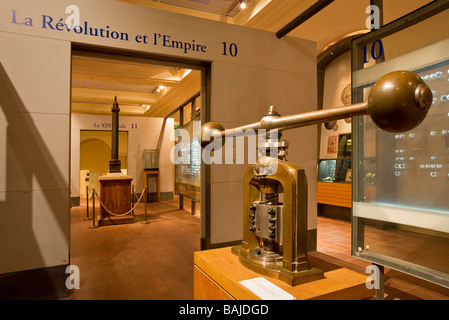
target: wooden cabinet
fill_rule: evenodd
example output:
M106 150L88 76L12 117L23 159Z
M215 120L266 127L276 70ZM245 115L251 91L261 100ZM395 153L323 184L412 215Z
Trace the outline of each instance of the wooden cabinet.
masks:
M348 183L339 183L317 182L317 202L319 203L331 205L352 208L352 184Z
M118 176L106 176L100 177L100 199L104 206L110 211L119 215L127 212L132 208L131 199L131 184L132 178L124 175L122 176L116 175ZM100 213L100 217L98 221L99 226L114 224L133 223L133 217L131 214L120 216L111 215L103 206L101 206Z
M147 199L150 192L149 191L148 180L148 176L152 176L155 177L156 181L156 196L155 198L158 203L160 200L160 177L159 170L144 170L143 175L143 182L145 191L147 194ZM146 202L152 202L150 201L146 200L148 201Z
M329 154L321 154L322 157L327 157L319 160L317 191L317 203L326 205L335 206L343 208L352 208L352 160L351 156L352 146L352 138L351 133L346 133L338 135L338 148L334 148L330 151L336 152L330 155L336 158L329 158ZM330 150L328 145L328 152Z
M194 265L194 300L234 300L234 298L230 295L212 279L205 273L201 269Z

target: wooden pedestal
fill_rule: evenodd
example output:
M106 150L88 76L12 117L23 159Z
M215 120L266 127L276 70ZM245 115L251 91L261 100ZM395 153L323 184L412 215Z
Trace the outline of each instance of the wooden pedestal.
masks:
M263 276L244 267L239 261L238 257L231 252L231 247L218 249L208 250L194 253L194 300L260 300L259 297L239 283L239 281L262 277L266 279L295 297L298 300L358 300L370 298L375 294L374 290L368 290L366 286L367 276L350 270L333 265L309 254L309 262L324 271L324 279L314 281L292 287L288 285L280 280Z
M131 185L132 177L121 174L108 174L99 178L101 194L100 195L101 201L107 209L116 214L122 214L127 212L132 208L131 197ZM98 221L98 225L101 226L115 224L120 224L133 223L134 219L131 213L123 216L116 216L109 214L101 205L100 210L100 217Z

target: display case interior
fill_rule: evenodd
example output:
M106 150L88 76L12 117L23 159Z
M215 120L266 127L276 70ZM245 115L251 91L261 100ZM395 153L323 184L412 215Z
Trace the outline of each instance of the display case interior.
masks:
M382 29L363 36L352 43L353 104L366 101L377 73L394 70L409 70L417 73L432 90L433 102L425 120L418 126L404 133L386 132L377 129L369 117L361 117L353 122L353 166L352 240L352 255L388 267L449 287L449 259L446 253L449 248L449 198L446 193L449 188L449 82L449 33L446 28L449 17L449 9L440 10L430 17L426 12L439 4L435 2L407 18L408 25L394 22L385 33ZM365 54L372 48L378 49L377 54L370 58Z
M329 160L320 160L319 165L319 174L318 181L323 182L333 182L335 181L335 177L336 159L333 159Z
M201 147L196 136L188 141L182 140L178 145L178 154L182 160L175 165L176 176L175 181L175 194L183 196L200 203L200 180L201 158ZM194 121L192 120L181 128L187 130L192 137Z
M352 139L350 133L347 133L338 135L338 141L337 158L331 159L322 159L319 161L318 176L318 182L331 182L350 183L352 176L351 154L352 146Z

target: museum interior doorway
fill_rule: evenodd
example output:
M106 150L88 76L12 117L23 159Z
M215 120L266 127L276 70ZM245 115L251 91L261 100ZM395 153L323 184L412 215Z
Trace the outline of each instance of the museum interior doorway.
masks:
M106 137L89 139L81 136L89 133L95 135L102 130L111 131L111 108L115 96L119 104L120 132L126 131L127 139L120 140L119 149L125 144L127 148L120 150L125 162L127 174L133 176L137 195L147 186L147 199L152 200L170 200L178 195L185 200L178 203L180 207L191 208L192 192L186 194L185 190L192 190L184 184L177 185L175 176L185 169L166 165L169 159L167 145L171 149L174 143L171 136L174 128L192 127L192 121L207 122L206 111L208 84L207 67L201 62L170 59L139 53L99 47L74 45L72 49L71 106L71 155L71 191L72 203L81 203L81 196L85 196L86 168L79 167L82 161L81 149L95 149L95 142L98 148L95 154L97 159L107 166L105 147L100 141L109 144ZM158 176L141 174L148 169L147 155L152 153L157 154L160 166ZM200 215L200 187L199 168L195 168L195 213ZM95 181L95 174L89 173L91 182ZM100 160L100 153L105 159Z
M202 214L204 204L196 202L193 213L191 199L185 196L180 210L180 195L176 193L184 188L176 188L175 164L169 161L171 148L176 143L169 138L176 127L188 125L191 120L207 122L208 93L210 89L210 65L201 62L176 60L146 55L133 52L90 47L73 46L72 51L71 108L71 192L72 202L71 219L71 261L75 264L89 263L86 268L98 270L92 277L103 277L102 266L108 262L118 264L117 268L129 274L130 279L137 265L147 268L144 272L156 272L145 264L145 259L155 261L149 257L158 251L158 263L166 262L157 272L168 272L170 265L169 260L178 265L186 264L186 274L158 274L157 278L166 278L165 287L176 282L170 276L190 278L193 251L200 250L206 216ZM143 201L136 206L134 223L128 225L104 226L92 229L92 187L108 165L110 153L110 129L106 128L111 121L111 108L115 96L119 104L120 130L119 155L125 174L132 176L137 201L143 190L145 165L144 150L159 150L160 199L156 202L148 202L148 215L143 214L145 205ZM200 193L199 171L197 171L196 192ZM187 102L187 107L181 115L178 108ZM155 183L153 177L148 177L149 188ZM183 254L175 253L183 246ZM145 248L152 248L146 255ZM98 200L95 205L99 213ZM86 185L89 191L86 199ZM135 250L141 253L134 256ZM183 256L186 261L180 261Z

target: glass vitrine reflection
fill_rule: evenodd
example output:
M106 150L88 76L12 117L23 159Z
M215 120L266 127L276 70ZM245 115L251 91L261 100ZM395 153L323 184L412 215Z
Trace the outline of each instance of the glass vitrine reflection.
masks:
M449 287L449 198L448 194L449 186L449 55L445 49L449 44L447 36L436 31L448 20L449 14L446 10L409 28L399 30L397 34L390 32L383 37L380 30L375 40L383 45L384 61L360 68L360 61L364 62L364 57L354 54L353 71L356 75L353 86L354 103L366 101L373 83L383 74L397 70L408 70L417 73L432 90L433 104L425 120L415 129L401 133L390 133L378 129L367 115L353 120L352 130L354 141L353 159L355 163L353 185L352 254L357 257L407 273ZM415 40L409 43L405 39L416 39L421 31L429 35L421 48ZM364 46L370 47L373 42L364 42L363 36L358 43L353 43L353 51L361 50ZM362 76L371 77L372 82L361 83ZM376 36L370 33L366 38Z
M428 269L431 274L443 272L449 274L449 224L449 105L445 98L449 93L449 63L445 63L417 72L432 89L434 100L431 110L422 124L413 130L402 133L388 133L377 129L368 116L364 118L364 127L363 138L364 154L362 160L360 180L363 202L354 204L358 215L361 211L370 212L362 218L364 229L363 246L356 248L361 257L372 254L375 261L379 254L390 262L398 260L404 266L409 264L416 265L417 269ZM369 88L365 88L365 93L369 92Z
M334 159L332 160L321 160L319 163L319 174L318 181L325 182L334 182L335 180L335 174L336 160Z
M352 173L351 175L352 165L352 160L351 156L352 148L352 137L351 133L347 133L338 135L337 148L337 157L332 159L323 159L319 161L318 176L318 182L335 182L350 183L352 179Z

